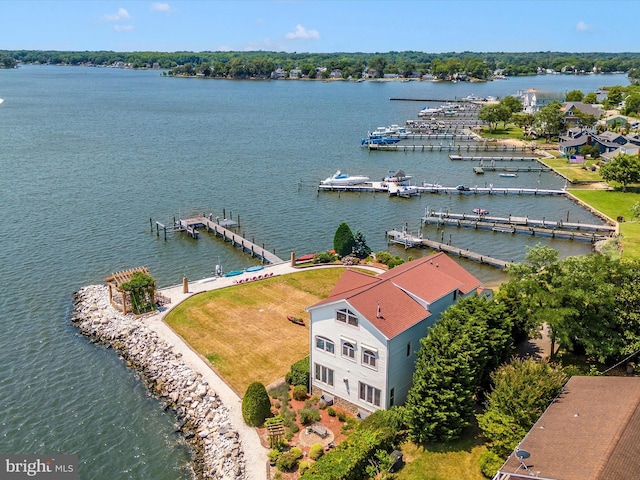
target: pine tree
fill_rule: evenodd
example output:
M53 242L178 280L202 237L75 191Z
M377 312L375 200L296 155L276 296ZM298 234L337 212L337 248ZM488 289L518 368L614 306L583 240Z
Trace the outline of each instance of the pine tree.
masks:
M355 242L353 233L347 223L343 221L338 227L336 232L334 236L334 249L339 256L343 257L351 254L353 250Z

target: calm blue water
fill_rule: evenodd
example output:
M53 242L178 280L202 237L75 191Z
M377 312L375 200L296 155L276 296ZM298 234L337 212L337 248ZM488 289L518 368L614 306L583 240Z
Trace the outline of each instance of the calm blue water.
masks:
M229 271L255 262L221 242L203 235L198 242L176 235L166 242L150 232L149 218L170 224L174 217L203 213L239 215L243 233L286 259L291 251L302 254L331 248L335 228L344 220L355 230L362 230L373 250L386 249L385 231L406 224L416 232L425 207L469 212L478 206L497 214L594 221L590 215L563 198L426 195L419 199L403 200L382 195L317 193L316 184L337 170L379 178L400 167L420 181L456 184L561 188L564 181L551 174L521 174L517 179L500 179L495 173L476 178L469 162L449 162L446 153L401 152L370 152L360 147L360 138L370 129L415 118L423 103L389 101L389 97L452 98L470 94L504 96L529 87L562 92L578 88L586 93L604 85L629 84L625 76L542 76L478 84L386 83L252 82L162 78L158 73L75 67L27 66L0 74L0 177L0 199L4 209L0 229L0 275L3 281L0 311L2 326L0 345L0 453L52 453L79 454L82 478L119 479L188 479L188 453L171 430L173 421L113 353L88 343L70 326L71 292L84 285L98 282L114 271L146 265L162 286L178 284L185 273L191 280L208 276L218 262ZM452 229L444 232L454 245L510 260L523 260L526 246L541 241L560 250L563 256L589 252L588 244ZM493 269L466 262L472 272L488 282L501 277ZM417 256L429 253L392 248L395 254ZM423 229L424 236L436 238L435 226Z

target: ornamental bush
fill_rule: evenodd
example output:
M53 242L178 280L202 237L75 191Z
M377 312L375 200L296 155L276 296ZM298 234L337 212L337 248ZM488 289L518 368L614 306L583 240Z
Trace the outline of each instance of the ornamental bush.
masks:
M293 389L293 393L292 393L294 400L300 401L305 400L306 400L307 396L307 390L305 386L303 385L296 385Z
M298 411L300 421L303 425L307 425L315 422L320 421L321 417L319 410L315 407L306 407Z
M324 453L324 449L322 444L320 443L315 443L310 447L309 454L309 458L310 458L315 461L322 457Z
M280 470L286 472L294 471L298 467L298 462L303 456L302 450L298 447L292 447L289 451L284 453L280 456L276 462L276 467Z
M307 356L302 359L296 362L292 365L290 370L285 377L285 381L291 385L304 385L307 391L309 387L310 363L309 356Z
M271 404L269 396L264 385L259 382L254 382L248 386L242 401L242 411L244 422L251 426L261 426L264 422L271 414Z

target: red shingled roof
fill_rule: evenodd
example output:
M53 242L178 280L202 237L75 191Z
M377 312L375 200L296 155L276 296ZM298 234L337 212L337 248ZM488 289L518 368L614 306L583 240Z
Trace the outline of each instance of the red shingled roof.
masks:
M440 253L406 263L373 277L369 275L348 269L341 277L327 299L320 302L309 308L344 300L364 316L387 338L392 338L431 315L425 305L431 303L456 290L466 294L478 288L481 282L445 254ZM378 316L378 304L381 309Z

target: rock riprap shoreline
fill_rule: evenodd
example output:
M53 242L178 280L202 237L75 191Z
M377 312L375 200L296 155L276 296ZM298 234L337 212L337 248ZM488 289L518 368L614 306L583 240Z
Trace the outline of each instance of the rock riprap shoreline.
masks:
M202 378L181 360L181 354L174 352L173 347L151 330L140 320L130 315L124 315L116 310L109 304L107 286L93 285L82 288L74 294L74 310L71 321L92 341L114 349L126 362L128 366L138 371L152 394L160 399L177 416L176 431L182 433L192 448L193 468L197 478L226 480L246 479L245 457L238 433L232 426L228 410L217 395Z

